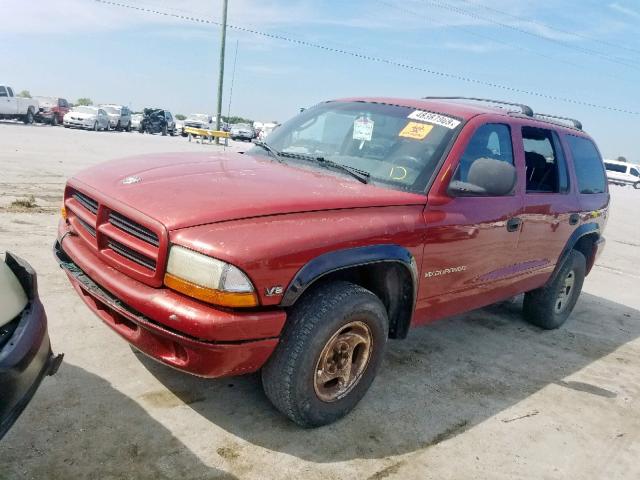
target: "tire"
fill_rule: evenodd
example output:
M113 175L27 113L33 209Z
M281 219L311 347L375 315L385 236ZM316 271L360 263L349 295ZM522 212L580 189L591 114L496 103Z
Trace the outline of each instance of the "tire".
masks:
M119 131L123 130L122 129L120 122L119 120L114 130Z
M51 121L51 125L55 127L56 126L59 124L58 119L56 115L54 114Z
M99 131L98 122L96 121L93 126L93 131L95 132Z
M525 294L523 306L523 313L526 320L535 325L548 330L558 328L563 325L572 311L579 297L583 284L586 272L586 260L583 254L575 250L572 250L554 277L544 286Z
M635 190L636 189L640 189L640 180L638 183L637 181L634 185Z
M166 123L162 128L162 136L167 136L168 130Z
M349 282L340 281L323 285L304 295L291 310L279 344L262 371L262 380L265 393L275 407L294 422L303 427L316 427L332 423L350 412L367 392L381 364L388 333L388 322L386 310L379 298L367 289ZM356 370L356 375L348 374L350 378L346 390L333 380L323 383L316 380L316 372L325 371L331 376L331 368L339 368L346 358L350 358L341 367L349 366L344 372ZM347 338L369 338L369 343L358 343L355 349L349 352L341 350ZM321 363L322 358L331 358L330 363ZM337 345L339 351L328 347Z
M130 132L131 130L131 123L130 121L127 125L126 130L126 132Z
M33 124L34 122L34 114L32 109L30 108L29 108L26 115L25 114L24 123L27 124Z

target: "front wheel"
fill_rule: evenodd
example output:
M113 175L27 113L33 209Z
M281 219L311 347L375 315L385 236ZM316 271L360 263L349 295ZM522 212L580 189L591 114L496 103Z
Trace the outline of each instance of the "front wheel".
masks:
M367 392L381 364L388 332L388 322L386 310L379 298L369 290L352 283L341 281L324 285L305 295L292 309L279 344L262 371L262 379L265 392L275 407L297 424L304 427L317 427L331 423L341 418L354 408Z
M58 124L58 119L56 115L55 114L52 118L51 123L52 126L57 126Z
M640 181L639 181L635 183L634 186L635 189L640 189Z
M99 130L98 122L96 121L93 126L93 131L96 132Z
M586 259L580 251L572 250L567 257L555 276L543 287L526 293L524 298L523 309L524 316L527 321L544 329L555 329L563 325L573 309L580 295L586 272Z
M162 128L162 136L167 136L168 130L167 125L164 125Z

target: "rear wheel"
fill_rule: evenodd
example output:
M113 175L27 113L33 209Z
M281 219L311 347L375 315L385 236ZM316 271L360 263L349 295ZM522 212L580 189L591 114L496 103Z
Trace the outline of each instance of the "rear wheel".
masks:
M166 123L162 128L162 136L166 136L168 132L168 129Z
M29 108L26 115L24 119L24 123L27 124L33 124L34 120L34 114L32 109L30 108Z
M531 323L545 329L554 329L563 325L576 304L582 288L586 271L586 260L583 254L575 250L572 250L554 277L545 286L525 294L523 308L524 318Z
M51 125L53 126L57 126L59 122L58 121L57 115L54 114L53 118L52 116Z
M262 378L266 395L279 410L300 426L307 427L316 427L334 422L351 411L367 392L381 364L388 332L388 322L386 310L379 298L368 290L352 283L340 281L324 285L307 294L292 308L279 345L263 369Z
M640 189L640 181L639 181L635 183L634 186L635 189Z
M130 121L127 125L126 130L126 132L130 132L131 130L131 123Z
M93 126L93 131L97 132L99 129L98 122L96 121Z

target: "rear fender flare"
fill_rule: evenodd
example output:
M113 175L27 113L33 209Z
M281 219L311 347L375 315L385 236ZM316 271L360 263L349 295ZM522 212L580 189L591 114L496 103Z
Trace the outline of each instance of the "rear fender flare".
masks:
M551 278L554 278L558 270L559 270L571 251L576 247L580 239L588 235L596 235L599 239L601 235L600 226L594 222L591 223L586 223L578 227L569 238L559 258ZM587 258L587 263L589 263L590 258Z

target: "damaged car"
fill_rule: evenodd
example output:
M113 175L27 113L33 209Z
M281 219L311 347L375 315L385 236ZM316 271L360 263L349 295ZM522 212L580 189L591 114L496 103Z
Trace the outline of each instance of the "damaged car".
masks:
M51 348L47 326L47 317L38 296L36 273L28 263L18 257L7 252L0 266L0 346L0 439L4 436L20 415L34 395L45 376L55 374L61 363L63 355L53 355Z

